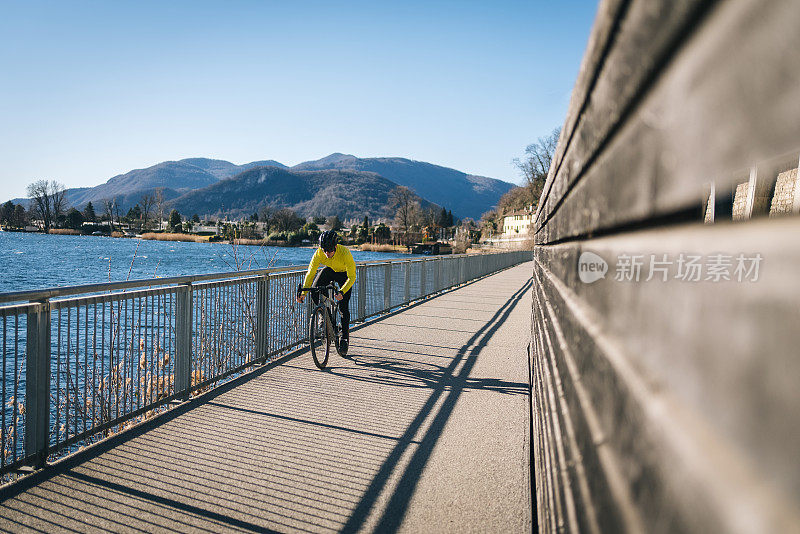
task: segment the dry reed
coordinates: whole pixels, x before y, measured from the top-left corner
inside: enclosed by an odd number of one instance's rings
[[[201,243],[208,242],[209,238],[208,236],[202,236],[190,234],[174,233],[157,233],[149,232],[141,235],[141,238],[147,240],[167,241],[178,242],[196,242]]]
[[[81,235],[81,232],[77,230],[71,229],[50,229],[48,233],[50,234],[61,235]]]
[[[405,253],[408,251],[407,247],[402,245],[380,244],[376,244],[364,243],[359,246],[359,250],[363,251],[380,252]]]
[[[238,238],[234,240],[234,244],[237,245],[262,246],[267,245],[268,241],[264,239],[256,239]]]

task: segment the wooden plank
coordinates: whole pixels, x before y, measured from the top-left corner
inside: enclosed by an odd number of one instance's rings
[[[647,91],[648,87],[645,81],[656,73],[664,61],[681,43],[679,39],[686,27],[713,1],[682,0],[671,2],[654,2],[646,0],[636,0],[611,8],[601,7],[603,28],[610,32],[604,42],[595,41],[595,45],[601,49],[610,46],[610,50],[602,52],[589,48],[584,62],[603,61],[594,69],[585,63],[581,71],[599,71],[596,81],[587,75],[576,88],[570,110],[579,115],[568,116],[564,129],[567,134],[563,136],[552,167],[553,178],[545,187],[537,219],[540,224],[547,219],[570,186],[583,175],[585,168],[622,119],[630,104],[642,93]]]
[[[796,467],[796,451],[800,449],[800,420],[796,415],[800,400],[798,347],[800,343],[800,308],[796,302],[800,281],[795,274],[800,258],[797,242],[800,218],[765,218],[745,224],[685,225],[536,248],[537,303],[534,312],[535,366],[558,366],[570,419],[583,436],[579,450],[589,480],[606,480],[614,503],[603,505],[602,490],[593,488],[592,496],[600,505],[620,508],[626,530],[633,530],[630,517],[641,516],[648,531],[790,532],[800,524],[800,474]],[[762,256],[757,281],[715,280],[686,281],[675,278],[677,264],[664,282],[658,272],[651,281],[629,282],[615,280],[620,254],[673,258],[693,253],[707,259],[719,254]],[[579,256],[589,250],[609,262],[607,277],[590,284],[581,283],[577,269]],[[541,339],[560,335],[562,342],[548,344]],[[591,418],[596,416],[600,430],[589,430]],[[621,479],[624,490],[614,489],[613,477]],[[608,459],[599,459],[604,447]],[[623,512],[633,506],[634,514]]]
[[[624,0],[606,0],[600,3],[590,34],[586,51],[582,60],[575,85],[573,89],[568,110],[561,133],[561,139],[569,139],[575,130],[580,116],[588,102],[589,96],[603,67],[607,53],[612,41],[617,23],[622,17],[628,3]],[[568,143],[560,141],[553,157],[552,168],[556,169],[560,166]],[[543,189],[543,196],[546,197],[552,185],[552,177],[548,175],[548,179]]]
[[[563,178],[557,177],[540,216],[537,243],[546,243],[588,235],[620,226],[701,207],[707,197],[708,183],[714,180],[717,193],[730,192],[739,181],[742,170],[748,170],[754,163],[793,153],[800,146],[800,54],[786,54],[787,50],[800,50],[800,3],[787,0],[777,0],[765,3],[752,0],[730,0],[714,10],[713,14],[683,48],[660,78],[657,85],[590,167],[578,173],[582,178],[572,187],[576,173],[569,164],[562,165]],[[584,161],[589,152],[575,145],[575,162]],[[595,135],[587,132],[576,137],[590,147]],[[565,199],[557,196],[568,191]]]

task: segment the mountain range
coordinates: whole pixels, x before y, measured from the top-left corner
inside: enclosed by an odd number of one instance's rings
[[[254,168],[202,189],[190,192],[167,203],[167,207],[177,209],[181,214],[200,213],[219,216],[224,214],[236,218],[258,212],[265,205],[274,208],[288,207],[305,216],[318,215],[325,216],[336,215],[341,219],[360,218],[365,215],[373,219],[387,216],[386,209],[391,192],[397,184],[377,174],[369,172],[329,169],[313,171],[302,171],[269,166]],[[439,208],[423,198],[417,197],[423,209],[431,206]]]
[[[335,153],[318,160],[305,162],[290,168],[274,160],[253,161],[240,166],[224,160],[194,158],[164,162],[116,176],[96,187],[67,189],[66,196],[69,204],[80,209],[91,201],[99,213],[104,199],[116,199],[123,214],[146,194],[152,194],[160,187],[169,209],[175,208],[184,215],[194,214],[238,217],[250,215],[267,205],[277,208],[290,207],[302,215],[337,215],[341,218],[381,217],[387,215],[386,206],[390,191],[399,185],[406,186],[416,194],[423,206],[434,205],[446,207],[458,217],[478,218],[496,205],[500,197],[515,185],[496,179],[471,175],[438,165],[401,158],[360,158],[350,155]],[[28,199],[13,199],[17,203]]]

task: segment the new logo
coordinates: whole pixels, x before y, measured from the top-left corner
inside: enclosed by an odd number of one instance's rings
[[[604,278],[608,270],[608,264],[603,258],[593,252],[585,251],[580,255],[578,263],[578,274],[581,282],[588,284],[592,283],[602,278]]]

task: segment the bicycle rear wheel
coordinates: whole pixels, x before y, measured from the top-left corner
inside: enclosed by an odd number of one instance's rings
[[[323,306],[317,306],[312,312],[311,318],[309,322],[309,340],[312,357],[316,366],[320,369],[325,369],[329,357],[330,349],[330,338],[328,335],[326,323],[326,314]]]
[[[330,330],[330,336],[334,343],[335,349],[340,356],[344,357],[347,355],[342,353],[340,344],[341,338],[341,316],[337,308],[333,308],[333,310],[329,310],[330,323],[332,327]]]

